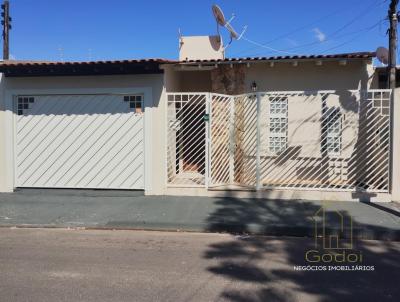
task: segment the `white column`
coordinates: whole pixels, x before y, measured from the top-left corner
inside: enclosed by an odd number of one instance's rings
[[[260,122],[261,110],[261,98],[260,93],[256,93],[256,99],[257,103],[256,110],[257,114],[256,119],[257,126],[256,135],[256,190],[260,190],[261,188],[261,183],[260,158],[260,147],[261,135],[260,126],[261,120]]]
[[[393,90],[392,96],[392,100],[391,105],[392,115],[391,122],[392,120],[391,128],[392,134],[391,155],[392,159],[391,176],[391,185],[392,201],[400,202],[400,87]]]
[[[230,110],[229,131],[229,180],[229,184],[233,184],[234,182],[234,161],[236,144],[235,139],[235,124],[234,126],[235,121],[234,116],[235,118],[235,98],[233,97],[229,97],[230,106]]]
[[[205,112],[208,117],[208,121],[207,119],[204,121],[205,125],[205,136],[206,134],[205,141],[205,185],[206,189],[208,189],[211,182],[211,158],[210,154],[212,146],[211,145],[211,133],[212,107],[212,103],[211,105],[212,100],[211,93],[207,93],[206,96]]]

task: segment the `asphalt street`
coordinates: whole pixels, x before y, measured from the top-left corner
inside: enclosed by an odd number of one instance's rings
[[[358,241],[355,249],[363,254],[363,266],[374,267],[374,271],[313,271],[295,270],[295,266],[305,266],[304,254],[314,245],[312,238],[236,236],[224,234],[105,230],[0,228],[0,301],[38,301],[42,302],[71,301],[278,301],[398,301],[400,274],[400,242],[376,241]]]

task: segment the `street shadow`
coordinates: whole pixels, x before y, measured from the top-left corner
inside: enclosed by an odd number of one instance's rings
[[[267,301],[308,301],[312,296],[313,301],[329,302],[344,301],[395,301],[400,295],[398,283],[400,279],[400,242],[353,239],[354,245],[350,251],[352,253],[362,254],[362,261],[355,264],[367,267],[373,266],[375,270],[331,271],[315,271],[295,270],[294,266],[304,266],[317,265],[326,266],[331,264],[322,262],[312,263],[306,261],[305,254],[308,250],[316,250],[322,254],[327,251],[316,245],[312,232],[314,224],[313,215],[321,208],[320,204],[305,201],[263,200],[232,198],[221,198],[216,201],[218,207],[208,218],[208,231],[221,232],[240,233],[229,241],[210,244],[203,257],[210,260],[208,271],[217,277],[225,279],[228,284],[224,289],[220,297],[224,301],[250,302]],[[361,238],[366,228],[374,236],[380,236],[386,232],[384,228],[353,222],[353,238]],[[299,228],[303,230],[302,237],[268,237],[249,235],[253,233],[278,234],[283,232],[287,235],[300,235]],[[338,211],[326,210],[327,224],[335,221]],[[354,263],[345,261],[341,263],[332,263],[331,265],[354,266]],[[342,217],[350,217],[346,211],[340,211]],[[277,228],[292,224],[292,228],[287,229]],[[299,219],[300,215],[305,219]]]

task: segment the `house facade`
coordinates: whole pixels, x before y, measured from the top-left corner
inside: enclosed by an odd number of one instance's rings
[[[227,196],[231,195],[270,198],[299,198],[340,200],[390,200],[393,195],[392,121],[391,90],[374,89],[372,59],[375,53],[353,53],[326,56],[214,59],[174,61],[160,59],[86,62],[38,62],[6,61],[1,64],[0,137],[0,192],[11,192],[18,188],[122,189],[144,190],[145,194],[214,195]]]

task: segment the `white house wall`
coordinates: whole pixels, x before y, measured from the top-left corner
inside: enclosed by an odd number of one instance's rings
[[[0,133],[0,192],[8,192],[12,190],[13,183],[9,181],[12,177],[10,170],[8,172],[6,156],[8,147],[6,144],[7,139],[5,138],[10,135],[6,131],[6,117],[11,114],[5,111],[5,103],[4,99],[5,91],[4,75],[0,73]]]

